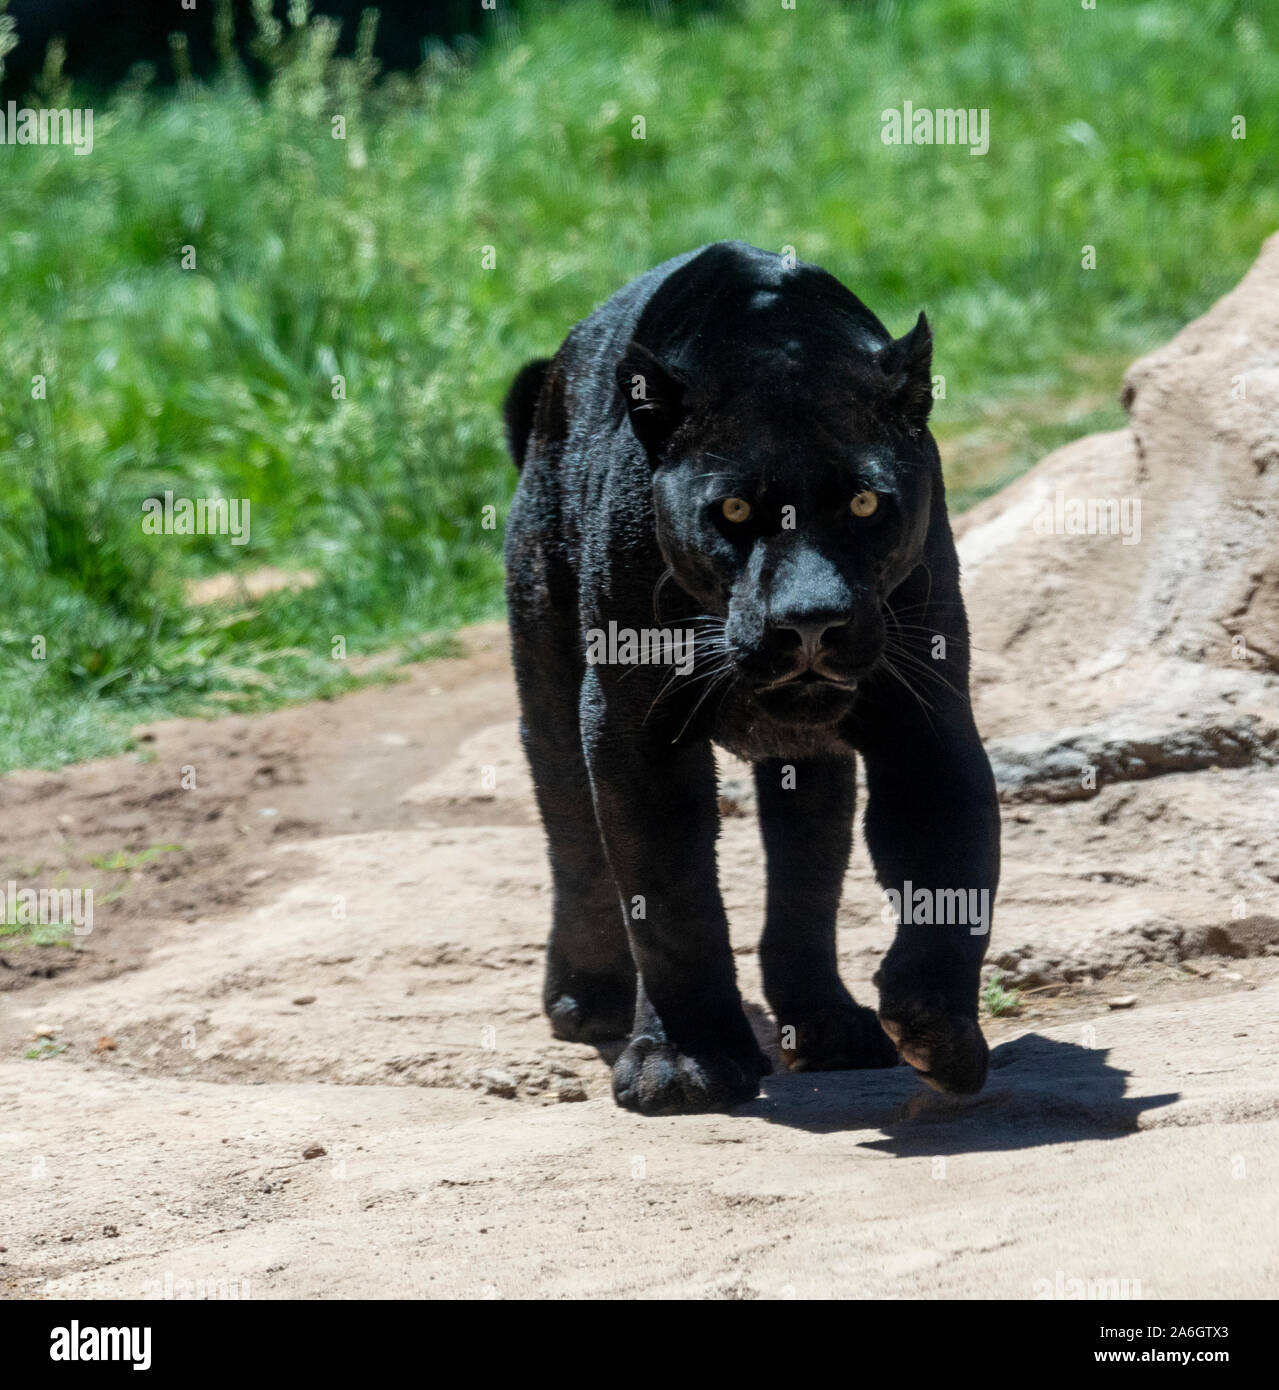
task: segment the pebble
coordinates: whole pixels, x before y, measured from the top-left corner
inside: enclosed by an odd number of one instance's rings
[[[1114,1010],[1130,1008],[1135,1005],[1137,1001],[1137,995],[1128,995],[1109,998],[1106,1002],[1107,1007]]]
[[[507,1072],[492,1068],[487,1068],[479,1071],[479,1080],[486,1093],[505,1098],[514,1098],[517,1093],[517,1084],[514,1078]]]
[[[586,1101],[588,1097],[586,1089],[579,1080],[562,1079],[556,1084],[556,1099],[560,1102],[575,1102]]]
[[[302,1158],[308,1160],[318,1158],[326,1155],[326,1150],[321,1144],[313,1144],[302,1150]]]
[[[1030,987],[1050,983],[1052,974],[1052,964],[1044,958],[1030,957],[1020,961],[1015,968],[1013,975],[1017,983]]]

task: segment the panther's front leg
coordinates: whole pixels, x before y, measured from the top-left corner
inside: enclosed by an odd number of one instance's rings
[[[725,1108],[754,1098],[769,1065],[756,1043],[738,993],[726,916],[718,888],[715,853],[718,818],[714,763],[708,742],[672,746],[669,731],[646,733],[633,707],[611,708],[595,671],[588,671],[582,688],[581,727],[598,820],[640,977],[633,1037],[613,1068],[614,1094],[620,1104],[647,1114],[672,1114]]]
[[[855,800],[855,767],[851,757],[760,761],[754,766],[757,800],[768,871],[766,920],[759,950],[765,994],[778,1024],[783,1062],[793,1071],[811,1071],[894,1066],[898,1052],[885,1034],[873,1009],[857,1003],[839,977],[836,947],[836,917],[850,854]]]
[[[999,868],[999,810],[989,763],[966,705],[956,702],[947,710],[934,709],[927,723],[922,710],[902,708],[862,745],[869,792],[866,837],[878,878],[898,916],[897,935],[876,976],[881,1024],[923,1081],[939,1091],[970,1093],[981,1089],[987,1073],[988,1049],[978,1022],[979,971],[987,948]]]

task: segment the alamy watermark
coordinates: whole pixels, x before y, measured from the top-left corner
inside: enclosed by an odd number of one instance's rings
[[[0,109],[0,145],[71,145],[76,156],[88,155],[93,149],[93,110],[89,108],[19,108],[13,99]]]
[[[176,1276],[170,1269],[161,1277],[149,1278],[143,1281],[142,1298],[148,1300],[242,1301],[251,1298],[249,1278],[197,1277]]]
[[[50,1334],[50,1361],[95,1361],[131,1362],[134,1370],[148,1370],[151,1366],[151,1328],[147,1326],[125,1326],[103,1327],[84,1325],[73,1319],[68,1324],[52,1327]]]
[[[901,110],[890,108],[881,112],[881,139],[885,145],[968,145],[970,156],[985,156],[990,145],[988,108],[916,108],[911,101],[905,101]]]
[[[968,926],[970,935],[987,935],[990,929],[991,910],[989,889],[931,889],[915,886],[911,880],[904,880],[901,889],[883,889],[885,905],[881,912],[881,919],[886,926],[915,925]]]
[[[1033,1297],[1037,1300],[1126,1300],[1142,1298],[1140,1279],[1112,1277],[1069,1277],[1059,1268],[1051,1280],[1045,1277],[1033,1280]]]
[[[610,621],[607,629],[592,628],[586,633],[586,660],[589,665],[670,665],[681,675],[686,675],[694,669],[694,630],[659,628],[636,629],[621,627],[614,621]]]
[[[1141,535],[1141,499],[1134,497],[1106,498],[1088,498],[1068,497],[1058,488],[1052,498],[1045,498],[1033,523],[1035,532],[1040,535],[1118,535],[1125,546],[1139,543]]]
[[[232,545],[244,545],[250,538],[250,499],[228,499],[220,497],[194,499],[175,496],[172,491],[166,491],[162,497],[148,497],[142,503],[142,528],[145,534],[210,535],[230,535]]]
[[[93,930],[93,888],[68,888],[52,889],[19,888],[15,880],[9,880],[0,890],[0,924],[8,926],[70,926],[75,936],[88,936]]]

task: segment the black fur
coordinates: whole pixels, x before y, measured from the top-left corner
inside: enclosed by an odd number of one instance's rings
[[[616,1099],[648,1114],[718,1108],[754,1097],[767,1066],[742,1010],[716,872],[717,800],[712,741],[753,761],[769,885],[760,964],[788,1064],[797,1070],[892,1065],[900,1052],[935,1088],[969,1092],[983,1085],[988,1055],[977,1021],[978,973],[989,937],[966,923],[900,924],[878,974],[879,1014],[854,1002],[836,972],[835,919],[851,842],[858,751],[870,792],[864,834],[885,889],[996,890],[1000,828],[992,776],[969,709],[967,630],[938,454],[929,430],[931,333],[924,317],[899,341],[830,274],[738,243],[719,243],[671,260],[633,281],[571,332],[555,357],[522,370],[505,406],[513,458],[524,466],[507,527],[508,601],[524,741],[548,838],[554,897],[544,1001],[556,1036],[586,1042],[630,1037],[613,1068]],[[614,664],[596,643],[612,621],[620,629],[692,630],[693,666]],[[869,516],[851,514],[849,499],[873,492],[878,504]],[[724,516],[727,497],[752,505],[745,523]]]
[[[551,359],[537,359],[527,363],[516,376],[506,396],[504,404],[504,419],[507,444],[517,470],[522,468],[529,435],[532,428],[535,408]]]

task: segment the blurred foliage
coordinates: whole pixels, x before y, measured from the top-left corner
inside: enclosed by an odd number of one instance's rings
[[[994,489],[1062,439],[1123,420],[1113,400],[1122,368],[1235,284],[1279,219],[1279,142],[1267,123],[1279,85],[1279,11],[1240,3],[1103,5],[1093,12],[1052,0],[837,4],[748,0],[673,18],[588,3],[536,7],[465,53],[438,44],[418,72],[377,77],[369,28],[354,54],[336,58],[333,23],[263,24],[257,51],[274,77],[258,91],[230,55],[216,80],[156,95],[139,76],[95,112],[93,151],[0,145],[0,384],[0,766],[51,765],[120,747],[131,722],[165,713],[255,708],[346,688],[357,678],[330,654],[339,634],[353,657],[501,611],[501,524],[515,479],[499,443],[502,390],[523,359],[552,351],[570,325],[641,269],[705,241],[734,236],[826,265],[899,333],[927,308],[948,390],[934,417],[957,504]],[[142,500],[164,494],[249,498],[252,541],[142,534]],[[991,151],[882,144],[881,111],[921,106],[990,108]],[[317,573],[313,588],[195,608],[182,597],[191,579],[268,565]],[[1235,114],[1249,118],[1245,141],[1230,138]],[[1084,245],[1096,246],[1097,269],[1080,268]]]

